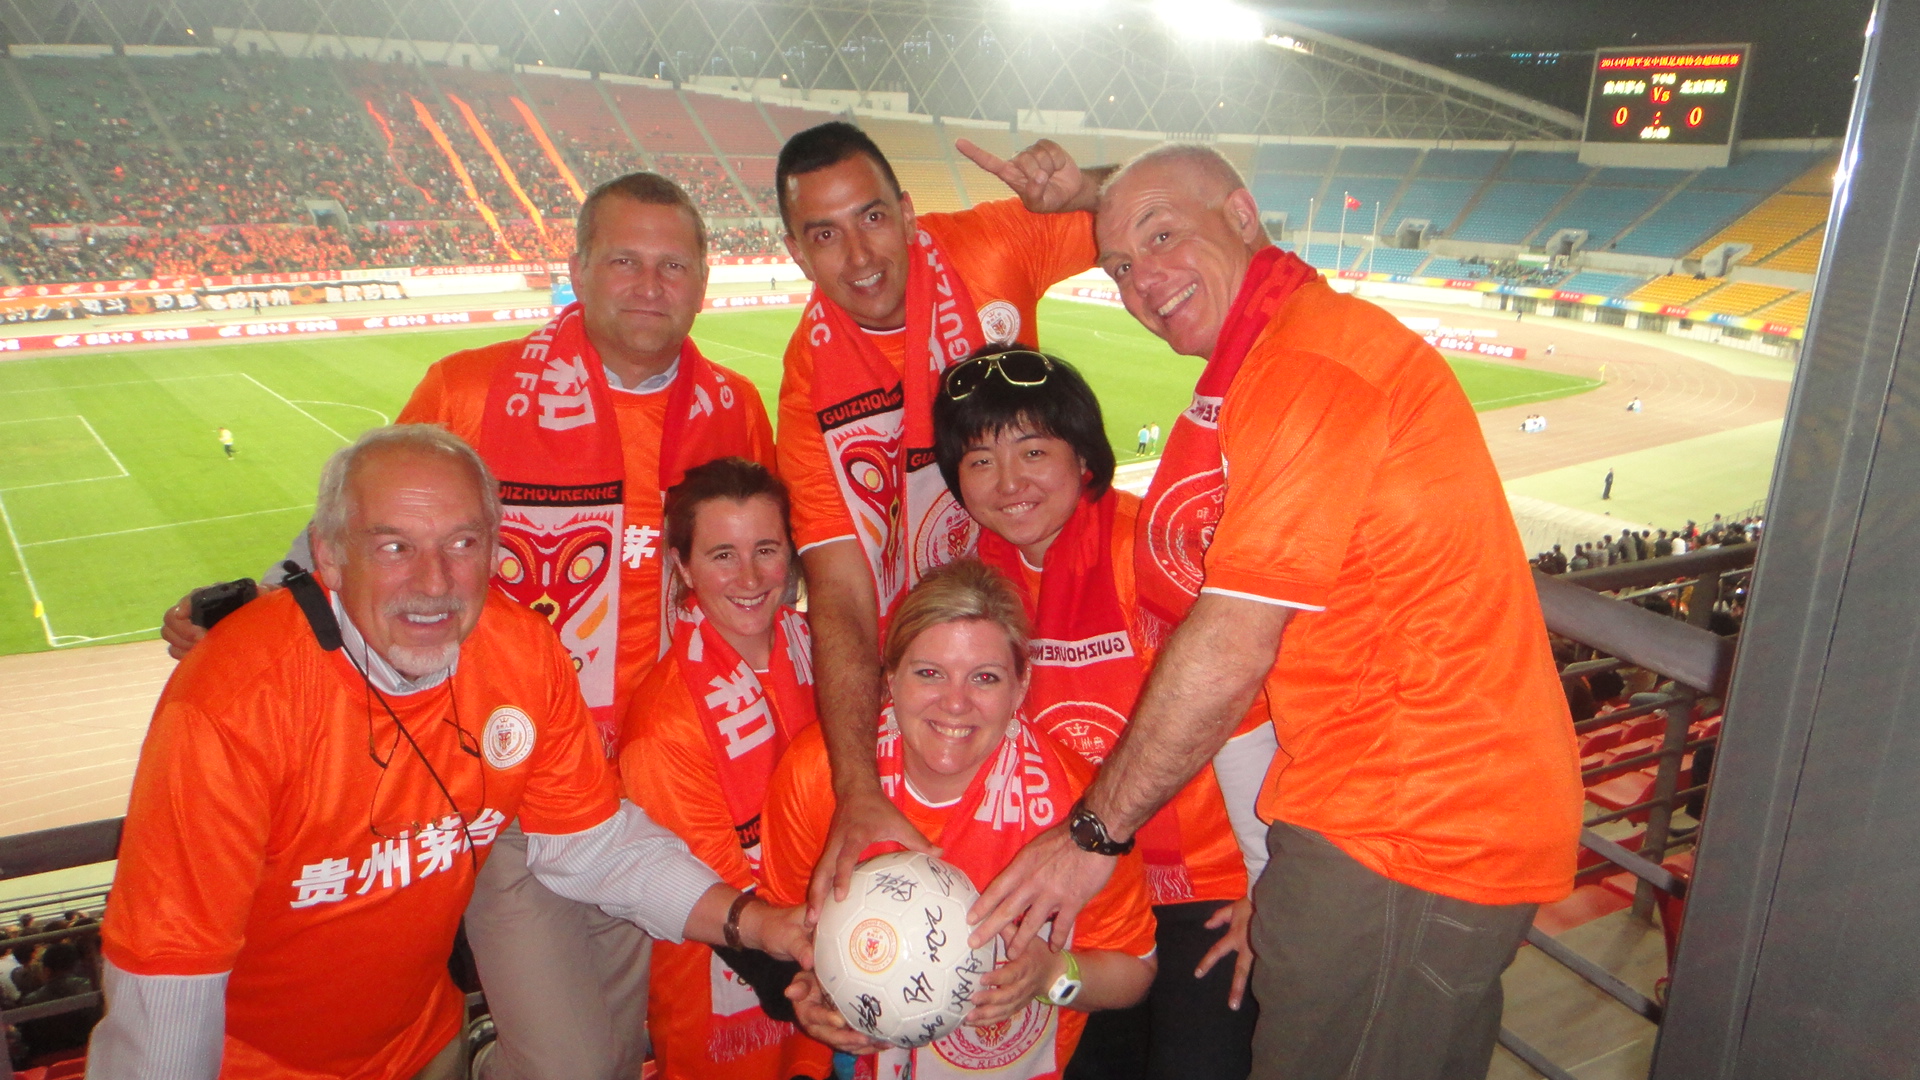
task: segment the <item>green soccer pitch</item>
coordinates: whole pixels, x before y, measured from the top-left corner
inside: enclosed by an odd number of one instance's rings
[[[163,609],[194,586],[263,572],[309,518],[319,468],[328,455],[360,431],[391,419],[434,358],[529,330],[519,326],[254,342],[0,362],[0,519],[8,546],[0,554],[0,654],[154,637]],[[1042,308],[1046,347],[1079,365],[1104,403],[1108,431],[1121,463],[1137,460],[1134,436],[1142,423],[1160,423],[1163,437],[1187,402],[1202,363],[1172,354],[1119,309],[1050,300]],[[784,345],[799,316],[796,309],[703,314],[694,334],[708,355],[756,382],[772,414]],[[1582,392],[1595,382],[1455,357],[1451,362],[1477,408],[1504,407]],[[220,426],[233,430],[237,456],[229,462],[216,436]]]

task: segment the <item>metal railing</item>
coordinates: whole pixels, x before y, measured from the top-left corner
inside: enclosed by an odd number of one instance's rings
[[[1562,678],[1573,679],[1629,666],[1643,668],[1674,683],[1672,692],[1575,724],[1578,735],[1655,714],[1665,718],[1658,749],[1583,769],[1582,784],[1656,764],[1654,783],[1648,799],[1585,819],[1579,843],[1601,861],[1577,873],[1575,882],[1625,871],[1636,878],[1633,914],[1648,918],[1661,895],[1683,900],[1687,882],[1662,864],[1670,850],[1693,842],[1694,830],[1673,828],[1674,811],[1691,800],[1704,798],[1709,784],[1679,786],[1686,754],[1713,746],[1718,736],[1689,739],[1693,709],[1700,696],[1722,695],[1730,678],[1736,640],[1707,630],[1716,605],[1735,582],[1751,573],[1757,546],[1739,545],[1552,576],[1535,573],[1536,588],[1549,631],[1574,642],[1593,655],[1564,668]],[[1664,1017],[1664,1006],[1589,959],[1534,926],[1527,935],[1530,944],[1631,1011],[1657,1025]],[[1504,1026],[1498,1042],[1547,1080],[1573,1080],[1572,1075]],[[1597,832],[1595,828],[1645,814],[1637,852]],[[1632,601],[1656,596],[1679,598],[1687,608],[1685,621],[1652,611]]]

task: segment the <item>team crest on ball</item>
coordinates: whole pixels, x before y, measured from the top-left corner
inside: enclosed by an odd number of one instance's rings
[[[535,726],[525,712],[513,706],[500,706],[490,715],[484,728],[482,740],[484,754],[488,763],[496,769],[507,769],[521,764],[530,754],[535,744]]]
[[[1014,305],[1004,300],[994,300],[979,309],[978,316],[983,333],[989,342],[999,345],[1011,345],[1017,340],[1021,326],[1020,313]]]
[[[856,967],[869,974],[879,974],[891,967],[898,953],[898,938],[893,926],[883,919],[871,918],[858,923],[851,931],[849,945],[850,958]]]
[[[932,1045],[940,1057],[950,1064],[965,1070],[989,1070],[1002,1068],[1019,1060],[1040,1042],[1054,1018],[1056,1008],[1031,1000],[1020,1013],[994,1024],[959,1027]]]

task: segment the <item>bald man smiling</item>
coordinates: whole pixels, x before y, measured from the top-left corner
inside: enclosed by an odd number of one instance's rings
[[[1252,195],[1226,159],[1206,147],[1166,146],[1137,158],[1104,187],[1095,225],[1101,260],[1132,315],[1179,353],[1208,359],[1190,407],[1175,425],[1140,516],[1136,572],[1141,603],[1168,640],[1125,734],[1065,826],[1037,837],[980,899],[976,940],[1021,917],[1022,945],[1052,916],[1055,946],[1138,828],[1217,752],[1256,693],[1267,694],[1281,750],[1259,790],[1258,813],[1269,822],[1269,865],[1256,887],[1254,994],[1260,1003],[1254,1077],[1438,1080],[1485,1076],[1503,1005],[1500,981],[1539,905],[1571,890],[1581,799],[1573,734],[1517,533],[1471,406],[1443,358],[1383,309],[1333,290],[1313,268],[1269,242]],[[1416,531],[1435,542],[1403,544]]]

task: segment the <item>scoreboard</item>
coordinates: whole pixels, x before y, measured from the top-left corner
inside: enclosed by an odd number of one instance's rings
[[[1581,160],[1594,164],[1639,165],[1645,167],[1695,168],[1727,164],[1735,132],[1751,47],[1746,44],[1597,50],[1589,96]],[[1645,153],[1627,148],[1648,148]]]

